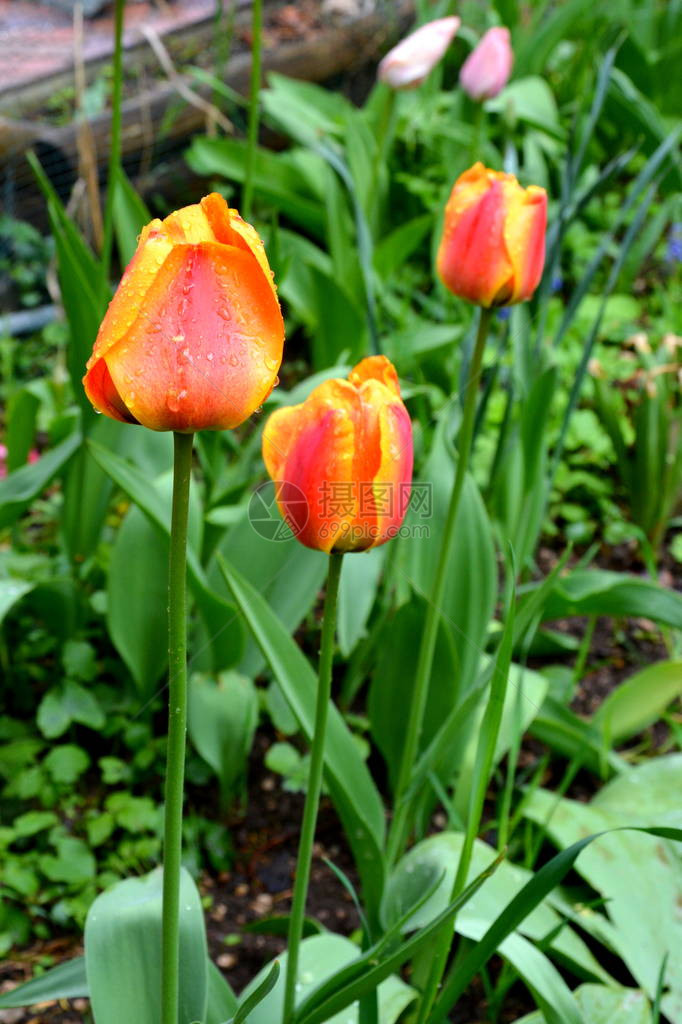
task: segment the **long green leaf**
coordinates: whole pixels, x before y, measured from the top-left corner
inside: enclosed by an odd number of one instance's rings
[[[682,694],[682,661],[664,661],[647,667],[629,678],[608,695],[593,717],[593,723],[601,729],[607,743],[616,745],[630,738],[657,721],[670,703]]]
[[[545,864],[513,899],[481,939],[465,956],[460,959],[444,985],[433,1011],[430,1024],[437,1024],[444,1019],[473,977],[479,972],[501,943],[548,894],[560,883],[571,868],[584,848],[600,836],[613,831],[628,831],[628,826],[593,834],[575,843]],[[632,830],[682,842],[682,829],[641,827],[633,826]]]
[[[658,623],[682,629],[682,595],[651,581],[627,574],[595,569],[576,570],[567,576],[556,579],[554,586],[546,601],[543,613],[543,621],[547,621],[572,616],[592,614],[649,618]]]
[[[242,654],[244,637],[234,606],[209,587],[204,570],[194,550],[189,545],[187,555],[188,579],[208,633],[215,667],[221,669],[230,667],[238,662]],[[131,463],[90,440],[88,446],[94,458],[113,480],[135,503],[149,520],[166,535],[170,535],[170,503],[164,501],[160,493],[150,480]]]
[[[26,465],[12,473],[5,479],[0,481],[0,528],[7,526],[14,522],[44,490],[52,480],[63,468],[78,448],[81,442],[80,432],[76,430],[51,451],[47,452],[35,463]]]
[[[498,857],[466,887],[450,905],[427,925],[404,942],[395,950],[383,939],[369,950],[317,989],[298,1007],[294,1018],[295,1024],[321,1024],[379,986],[379,984],[411,958],[451,922],[459,909],[466,904],[501,863],[502,858]]]
[[[247,1021],[251,1012],[272,990],[276,984],[280,974],[280,965],[276,960],[269,973],[262,983],[250,995],[238,1009],[230,1024],[243,1024]]]
[[[162,914],[162,869],[158,868],[145,877],[125,879],[99,895],[90,908],[85,924],[85,954],[88,985],[93,1015],[98,1024],[148,1024],[159,1019],[161,1006],[161,966],[159,954]],[[183,869],[180,880],[179,971],[179,1019],[189,1022],[205,1019],[208,994],[208,961],[203,913],[199,893],[190,875]]]
[[[238,1003],[237,998],[229,984],[217,966],[209,959],[208,968],[208,998],[206,1024],[224,1024],[236,1011]]]
[[[81,956],[60,964],[41,975],[0,995],[0,1009],[19,1008],[56,1000],[88,997],[88,989],[85,964],[85,957]]]

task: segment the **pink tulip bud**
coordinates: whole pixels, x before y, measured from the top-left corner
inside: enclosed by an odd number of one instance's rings
[[[425,24],[404,39],[387,54],[379,64],[378,78],[394,89],[416,88],[443,57],[460,25],[460,19],[454,16],[435,20]]]
[[[488,30],[462,66],[459,77],[460,85],[473,100],[478,101],[492,98],[498,95],[507,83],[511,73],[513,62],[513,53],[510,43],[510,33],[506,27],[496,27]]]

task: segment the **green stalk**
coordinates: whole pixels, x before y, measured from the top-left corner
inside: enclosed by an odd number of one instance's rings
[[[289,1024],[294,1010],[300,943],[302,936],[314,838],[321,790],[324,759],[325,737],[329,705],[331,696],[331,682],[336,620],[336,608],[343,553],[332,552],[329,557],[329,563],[322,630],[314,729],[307,789],[297,862],[289,927],[283,1019],[283,1024]]]
[[[493,310],[481,308],[476,340],[466,381],[462,422],[458,440],[458,457],[456,473],[444,530],[438,566],[433,588],[428,604],[415,678],[407,720],[407,731],[395,794],[395,812],[387,844],[388,865],[394,864],[403,850],[409,827],[409,806],[405,796],[418,750],[434,656],[441,608],[449,564],[454,544],[456,519],[471,452],[478,385],[487,335]]]
[[[174,469],[169,564],[169,717],[164,823],[161,998],[161,1024],[177,1024],[179,1001],[179,896],[182,842],[182,823],[187,707],[186,557],[193,434],[176,433],[174,437]]]
[[[253,179],[259,124],[259,99],[261,80],[262,54],[262,27],[263,21],[262,0],[253,0],[252,13],[252,56],[250,94],[248,120],[245,177],[242,201],[242,215],[246,221],[250,221],[253,195]]]
[[[106,203],[105,207],[101,258],[102,286],[102,299],[104,304],[108,298],[109,276],[113,238],[114,200],[120,165],[121,153],[121,117],[123,62],[123,31],[125,0],[115,0],[113,74],[110,144]]]

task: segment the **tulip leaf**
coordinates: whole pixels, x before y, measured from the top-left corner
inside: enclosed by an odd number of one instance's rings
[[[593,717],[592,722],[601,729],[607,744],[618,745],[657,721],[670,703],[682,694],[682,661],[667,661],[651,665],[630,677],[607,696]]]
[[[319,238],[324,236],[324,216],[321,197],[312,197],[302,174],[300,153],[272,153],[260,147],[256,153],[253,177],[255,192],[273,203],[287,218]],[[201,175],[217,175],[239,182],[244,182],[246,171],[246,144],[240,140],[224,138],[220,139],[196,136],[185,156],[191,168]],[[319,158],[313,157],[317,164]]]
[[[315,996],[316,990],[327,982],[333,982],[342,970],[352,965],[361,956],[358,947],[347,938],[331,934],[321,934],[304,939],[300,947],[299,967],[296,991],[296,1003],[301,1004]],[[404,1009],[414,998],[414,991],[396,976],[389,976],[378,985],[379,1021],[383,1024],[394,1024]],[[248,1024],[269,1024],[281,1020],[286,972],[287,956],[286,951],[278,959],[281,969],[277,983],[249,1016]],[[353,1004],[350,1009],[345,1008],[323,1018],[328,1024],[358,1024],[358,1007],[352,998],[345,1005]],[[244,1005],[271,974],[272,966],[268,964],[246,988],[240,998],[240,1006]]]
[[[98,896],[88,912],[85,928],[85,949],[87,977],[93,1015],[98,1024],[146,1024],[160,1019],[161,980],[159,951],[161,941],[162,869],[158,868],[145,877],[125,879]],[[180,972],[179,1019],[183,1021],[201,1021],[205,1019],[208,995],[208,962],[203,912],[199,894],[190,875],[183,868],[180,886]]]
[[[7,992],[0,994],[0,1009],[18,1008],[65,999],[87,998],[89,994],[85,957],[80,956],[57,966]],[[208,960],[208,997],[205,1024],[222,1024],[233,1015],[238,1005],[236,997],[229,984],[215,964]]]
[[[351,734],[333,703],[330,710],[325,750],[325,780],[344,827],[362,879],[365,901],[370,907],[375,906],[383,886],[384,865],[382,852],[385,828],[383,803]],[[261,648],[280,686],[308,741],[312,740],[317,680],[307,660],[288,632],[256,589],[219,555],[220,564],[238,607]]]
[[[345,559],[343,563],[339,590],[337,631],[339,648],[344,656],[348,657],[364,634],[366,623],[375,601],[379,582],[386,556],[386,546],[381,546]]]
[[[234,1015],[238,1004],[237,998],[229,984],[217,966],[209,959],[208,968],[208,1000],[206,1020],[205,1024],[223,1024]]]
[[[280,963],[276,960],[269,969],[265,977],[254,986],[249,986],[249,994],[240,1003],[230,1024],[243,1024],[250,1019],[251,1013],[258,1005],[264,1001],[276,985],[280,975]]]
[[[234,794],[235,787],[244,779],[247,758],[251,748],[258,719],[259,704],[256,688],[251,680],[231,670],[219,674],[216,680],[198,673],[192,675],[189,684],[189,703],[188,726],[193,745],[206,762],[212,767],[219,779],[222,797],[226,804]]]
[[[274,486],[267,485],[252,498],[249,508],[261,497],[271,505],[263,513],[277,518],[268,520],[262,531],[256,529],[250,517],[243,513],[231,526],[220,542],[219,549],[236,569],[248,578],[283,624],[293,634],[310,611],[323,584],[326,565],[319,553],[304,547],[293,537],[288,529],[280,530],[281,517],[273,502]],[[250,635],[238,671],[254,679],[266,665],[263,653]],[[208,572],[209,583],[213,586],[225,586],[218,563],[213,560]]]
[[[26,463],[34,441],[38,411],[41,404],[40,400],[30,387],[23,387],[12,393],[7,404],[5,432],[5,439],[7,450],[7,471],[11,473]]]
[[[680,847],[663,840],[682,839],[682,830],[669,827],[682,825],[678,796],[682,778],[682,754],[665,756],[631,769],[605,786],[589,804],[558,798],[555,793],[540,789],[532,793],[525,808],[526,815],[545,829],[549,838],[559,847],[567,847],[587,832],[600,832],[602,837],[577,861],[576,870],[604,900],[605,912],[581,915],[581,928],[607,943],[622,960],[639,985],[653,998],[656,992],[661,964],[666,954],[679,948],[682,938],[682,921],[669,910],[682,902],[682,859]],[[671,955],[667,964],[662,1012],[671,1020],[679,1020],[682,1009],[682,966],[677,958]],[[624,821],[632,822],[632,829],[612,828]]]
[[[10,578],[8,579],[0,579],[0,622],[16,603],[17,603],[28,593],[34,588],[35,584],[24,580]]]
[[[636,617],[644,617],[678,629],[682,629],[682,595],[653,582],[631,575],[606,570],[590,569],[581,569],[557,579],[544,608],[543,621],[591,614]]]
[[[51,231],[55,241],[61,298],[69,325],[69,343],[65,354],[74,397],[80,406],[84,424],[94,422],[94,411],[81,384],[85,364],[91,353],[105,307],[101,267],[73,221],[67,213],[53,186],[33,152],[28,152],[27,158],[45,198]]]
[[[382,921],[388,929],[402,917],[402,932],[408,932],[424,927],[447,907],[458,868],[464,837],[461,832],[446,831],[416,843],[398,863],[387,883],[382,904]],[[551,907],[549,898],[545,898],[517,927],[516,933],[546,946],[545,952],[559,954],[563,960],[586,975],[608,982],[610,977],[599,964],[582,939],[567,924],[561,929],[562,917]],[[532,876],[532,872],[504,860],[459,912],[456,919],[456,932],[471,938],[477,938],[498,916],[515,893],[519,892]],[[478,838],[474,843],[467,881],[471,882],[495,861],[497,851]],[[419,902],[419,896],[435,882],[435,888],[430,897],[408,917],[407,912]],[[545,943],[546,937],[552,935],[552,940]]]
[[[20,1008],[40,1003],[66,999],[88,997],[88,989],[85,965],[85,958],[81,956],[58,965],[35,978],[7,992],[0,994],[0,1009]]]
[[[242,656],[244,635],[234,606],[210,588],[203,569],[193,549],[189,546],[187,552],[188,580],[207,631],[215,668],[220,670],[234,665]],[[96,460],[122,490],[132,499],[153,525],[163,532],[166,536],[170,536],[170,504],[147,476],[131,463],[93,441],[88,441],[88,446]]]
[[[579,986],[573,993],[580,1012],[583,1024],[653,1024],[650,1004],[644,993],[639,990],[618,986],[589,983]],[[540,1010],[520,1019],[516,1024],[549,1024],[548,1019]]]
[[[73,455],[81,443],[81,437],[79,431],[75,431],[55,448],[42,455],[35,463],[25,465],[9,475],[6,479],[0,480],[0,528],[7,526],[17,519],[43,491]]]
[[[462,493],[454,531],[455,541],[441,609],[443,618],[452,629],[458,664],[456,681],[458,697],[463,698],[476,683],[481,653],[485,647],[487,631],[494,608],[497,582],[497,569],[490,522],[473,478],[468,474]],[[399,540],[394,565],[416,593],[424,597],[432,592],[435,574],[441,555],[442,539],[455,472],[455,462],[445,441],[445,420],[443,416],[437,430],[432,449],[418,482],[414,484],[411,502],[405,523],[408,536]]]
[[[564,849],[540,868],[511,900],[477,943],[458,959],[442,988],[431,1015],[429,1024],[438,1024],[445,1019],[473,977],[479,972],[502,942],[563,879],[573,866],[580,855],[594,840],[610,837],[610,833],[636,832],[671,840],[682,841],[682,829],[658,827],[618,826],[614,828],[588,835]],[[631,936],[639,936],[641,921],[638,917],[636,924],[631,927]],[[642,868],[637,870],[640,879],[634,882],[635,890],[639,888],[642,875]],[[553,806],[556,800],[555,794],[548,794]],[[616,874],[611,866],[610,875]]]
[[[110,635],[119,653],[129,668],[141,695],[146,699],[152,695],[155,684],[167,666],[168,537],[157,529],[137,506],[131,506],[118,532],[112,550],[107,582],[107,619]],[[201,507],[196,490],[193,486],[190,492],[188,544],[195,550],[200,549],[202,528]],[[172,475],[167,472],[153,483],[170,505],[172,488]],[[144,589],[138,586],[140,576],[146,580]],[[98,472],[102,471],[87,453]]]
[[[127,265],[134,256],[137,246],[137,239],[143,227],[152,220],[152,216],[143,200],[133,186],[121,166],[115,167],[113,186],[114,227],[119,254],[123,265]]]
[[[368,711],[373,739],[379,748],[388,766],[390,783],[394,786],[400,766],[407,733],[406,709],[409,705],[413,688],[419,650],[415,639],[423,634],[427,605],[423,599],[417,597],[404,605],[385,623],[377,643],[378,657],[369,692]],[[446,625],[441,622],[437,638],[418,754],[423,752],[438,731],[456,700],[456,681],[457,659],[451,634]],[[454,759],[461,751],[461,742],[446,759],[448,766],[447,784],[451,780],[455,767]]]
[[[107,579],[107,623],[110,636],[119,654],[129,669],[141,696],[146,700],[153,695],[156,683],[167,668],[168,596],[168,542],[136,506],[131,506],[118,531],[112,548]],[[144,579],[144,587],[139,586],[139,579]]]

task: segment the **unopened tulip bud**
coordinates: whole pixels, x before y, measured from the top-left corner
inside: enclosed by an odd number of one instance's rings
[[[509,80],[513,64],[513,52],[511,47],[509,29],[502,27],[496,27],[488,30],[462,66],[459,77],[460,85],[473,100],[480,101],[495,97],[500,93]]]
[[[441,60],[460,26],[460,18],[452,16],[428,22],[404,39],[387,54],[380,63],[378,69],[378,78],[394,89],[416,88]]]

